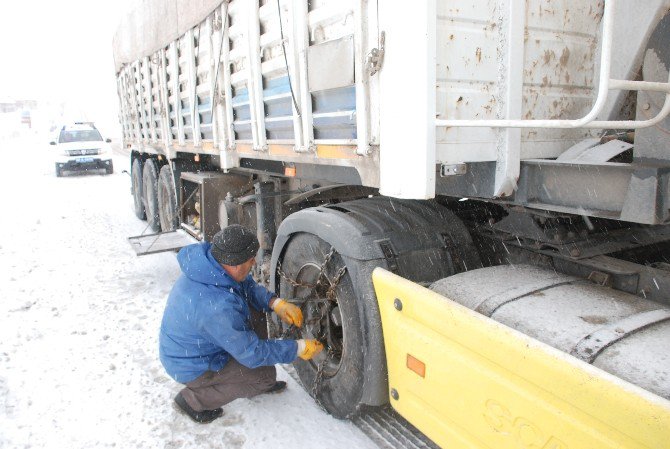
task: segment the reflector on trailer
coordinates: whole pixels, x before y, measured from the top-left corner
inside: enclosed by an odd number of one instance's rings
[[[426,368],[425,363],[416,358],[409,354],[407,354],[407,368],[417,373],[420,377],[425,378]]]
[[[295,177],[296,175],[296,168],[294,167],[285,167],[285,176],[291,177]]]

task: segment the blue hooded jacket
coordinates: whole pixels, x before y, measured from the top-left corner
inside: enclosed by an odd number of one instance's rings
[[[297,356],[297,343],[293,340],[261,340],[251,326],[250,305],[259,311],[269,311],[269,300],[275,295],[256,283],[250,275],[240,283],[235,281],[212,256],[209,242],[186,246],[179,252],[177,257],[183,273],[176,282],[168,298],[162,321],[159,340],[160,360],[169,375],[179,383],[187,383],[199,377],[208,370],[215,371],[222,369],[231,357],[248,368],[292,362]]]

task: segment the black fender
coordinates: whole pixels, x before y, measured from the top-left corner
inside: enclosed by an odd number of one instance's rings
[[[323,207],[317,207],[296,212],[285,219],[278,229],[271,260],[270,283],[274,290],[278,289],[277,267],[284,248],[292,236],[297,233],[309,233],[317,236],[332,246],[342,257],[349,270],[349,274],[354,285],[358,287],[356,291],[359,312],[363,328],[363,335],[366,343],[364,351],[364,373],[362,402],[369,405],[382,405],[388,401],[388,383],[382,331],[379,310],[374,290],[370,281],[372,270],[379,266],[389,269],[382,252],[374,243],[374,239],[356,222],[348,218],[346,214]]]
[[[452,274],[481,266],[479,258],[469,233],[458,217],[447,209],[433,201],[400,200],[382,197],[373,197],[327,206],[323,206],[301,210],[288,216],[279,226],[273,249],[270,268],[270,287],[276,291],[279,287],[277,270],[285,248],[292,236],[298,233],[309,233],[317,236],[332,246],[340,255],[346,263],[350,277],[355,286],[365,342],[364,355],[363,403],[370,405],[380,405],[388,402],[388,382],[382,330],[378,304],[371,279],[372,271],[379,266],[416,282],[432,282]]]

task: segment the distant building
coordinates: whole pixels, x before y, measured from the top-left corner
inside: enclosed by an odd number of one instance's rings
[[[16,100],[5,98],[0,98],[0,113],[9,113],[19,111],[17,110],[29,111],[37,107],[37,101],[33,100]]]

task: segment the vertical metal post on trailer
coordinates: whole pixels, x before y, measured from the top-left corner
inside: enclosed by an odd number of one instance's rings
[[[436,162],[436,129],[435,125],[436,103],[436,0],[427,0],[413,3],[411,7],[401,8],[390,2],[379,2],[380,30],[403,30],[385,33],[384,69],[379,72],[380,94],[380,193],[399,198],[424,199],[433,198],[435,194]]]
[[[223,92],[223,112],[225,116],[223,123],[225,132],[226,144],[225,150],[230,151],[234,150],[235,146],[234,123],[233,125],[234,117],[232,103],[232,89],[230,65],[230,38],[229,34],[230,28],[230,21],[229,17],[228,4],[224,3],[222,6],[222,30],[223,34],[222,45],[222,68],[219,69],[219,83]],[[229,168],[223,165],[228,163],[228,158],[222,157],[222,168]]]
[[[148,58],[143,58],[138,61],[138,67],[137,74],[139,93],[139,105],[141,113],[143,134],[142,132],[142,139],[145,144],[151,141],[151,131],[148,116],[148,109],[146,90],[146,78],[145,71]]]
[[[187,65],[186,63],[188,82],[188,95],[190,106],[191,121],[192,141],[195,146],[201,146],[201,139],[199,113],[197,115],[197,104],[198,100],[196,90],[196,85],[197,71],[193,29],[191,29],[186,32],[186,51]]]
[[[177,129],[177,141],[179,145],[184,145],[185,141],[184,136],[184,128],[182,112],[182,103],[180,89],[179,70],[180,72],[179,50],[177,46],[180,40],[178,39],[170,44],[170,50],[172,54],[172,69],[173,93],[174,103],[173,108]]]
[[[123,133],[123,140],[131,140],[132,138],[129,112],[127,104],[127,90],[125,84],[126,83],[125,70],[122,69],[117,79],[117,86],[119,98],[119,103],[120,121],[122,125]]]
[[[259,5],[258,0],[252,0],[248,2],[248,8],[247,12],[248,18],[247,38],[248,52],[248,74],[249,102],[252,120],[252,130],[255,130],[254,145],[254,150],[259,151],[267,151],[267,145],[263,96],[262,70],[261,65],[260,40]]]
[[[354,45],[355,43],[354,58],[354,64],[356,91],[356,104],[357,146],[356,153],[360,155],[367,155],[369,152],[370,138],[370,129],[369,120],[370,116],[369,97],[369,78],[366,73],[364,62],[365,54],[367,47],[368,28],[367,17],[367,1],[360,0],[354,10],[355,28]]]
[[[146,94],[147,117],[149,136],[149,140],[153,143],[157,141],[157,136],[155,126],[153,102],[153,88],[151,76],[151,71],[152,59],[148,56],[144,58],[143,70],[144,68],[144,90]]]
[[[212,132],[212,139],[215,148],[219,146],[219,125],[218,127],[219,117],[215,112],[218,112],[218,102],[216,90],[217,83],[215,79],[216,75],[216,68],[215,66],[218,61],[218,54],[214,54],[216,49],[214,42],[215,34],[213,13],[206,20],[206,25],[205,27],[207,39],[205,41],[207,45],[209,58],[207,64],[208,78],[209,82],[208,84],[210,103],[210,125]]]
[[[302,147],[297,148],[302,152],[311,152],[315,150],[314,145],[314,137],[312,107],[312,101],[309,89],[307,58],[307,51],[309,47],[310,40],[309,36],[308,9],[308,2],[304,0],[293,0],[292,7],[292,16],[295,20],[294,29],[295,42],[293,46],[296,59],[297,59],[297,72],[299,80],[298,86],[300,106],[302,118],[302,130],[303,134],[302,143]]]
[[[167,68],[167,61],[166,48],[161,49],[159,54],[160,59],[159,76],[159,87],[161,95],[161,115],[162,137],[165,154],[168,159],[171,159],[175,156],[172,154],[171,145],[173,140],[169,118],[169,98]]]
[[[305,144],[303,130],[302,113],[297,105],[301,100],[301,79],[299,75],[299,57],[297,44],[297,39],[303,37],[298,33],[296,25],[295,6],[292,0],[288,0],[288,17],[286,17],[280,12],[279,20],[286,18],[289,26],[285,28],[284,38],[285,40],[282,44],[282,50],[285,54],[287,65],[287,76],[293,96],[298,98],[292,98],[291,105],[294,133],[294,149],[297,153],[303,151]],[[284,26],[280,21],[280,27]],[[280,4],[277,8],[281,8]]]
[[[135,111],[136,141],[141,142],[143,137],[142,134],[142,128],[141,124],[142,114],[142,108],[141,101],[138,99],[140,90],[140,86],[138,80],[139,66],[139,62],[137,61],[132,64],[130,68],[132,80],[132,86],[128,86],[131,88],[131,94],[133,102],[133,108]]]
[[[501,83],[504,88],[503,96],[505,101],[503,106],[504,110],[499,112],[507,119],[520,119],[522,111],[523,85],[524,71],[517,68],[524,66],[525,28],[525,0],[509,0],[509,13],[503,16],[506,23],[506,34],[508,45],[503,49],[505,65],[500,67],[501,72],[499,78],[505,81]],[[521,130],[517,128],[507,128],[499,131],[497,147],[497,158],[495,179],[494,196],[498,197],[509,196],[515,192],[520,170]]]

